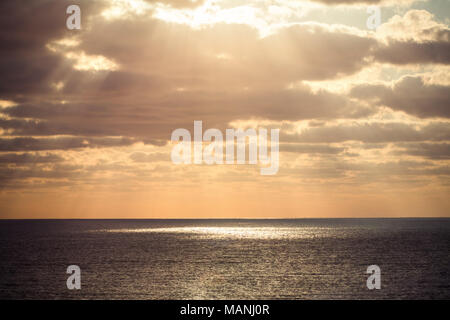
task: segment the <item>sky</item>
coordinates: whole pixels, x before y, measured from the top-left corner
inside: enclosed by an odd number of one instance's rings
[[[450,2],[446,0],[196,0],[71,0],[2,0],[0,9],[0,218],[289,218],[356,217],[450,217]],[[215,164],[176,164],[171,161],[171,133],[178,128],[185,128],[192,133],[195,119],[202,121],[204,129],[279,128],[279,171],[274,175],[260,175],[259,165]],[[77,4],[81,11],[81,29],[68,30],[66,7]],[[374,11],[366,11],[374,4],[379,11],[381,25],[370,29],[366,22]]]

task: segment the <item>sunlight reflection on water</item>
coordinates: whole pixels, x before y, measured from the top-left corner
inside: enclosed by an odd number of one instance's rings
[[[129,229],[117,229],[99,230],[103,232],[114,233],[155,233],[178,234],[184,234],[191,237],[210,238],[218,239],[229,238],[262,239],[307,239],[319,237],[324,237],[335,236],[335,231],[333,228],[301,227],[303,228],[275,227],[175,227],[171,228],[151,228]]]

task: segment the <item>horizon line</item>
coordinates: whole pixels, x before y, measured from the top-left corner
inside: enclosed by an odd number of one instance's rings
[[[301,217],[289,218],[285,217],[279,218],[270,217],[260,218],[0,218],[0,221],[13,220],[295,220],[318,219],[450,219],[450,216],[407,216],[403,217]]]

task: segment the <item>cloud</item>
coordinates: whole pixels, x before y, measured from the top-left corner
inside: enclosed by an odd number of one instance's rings
[[[130,159],[131,159],[136,162],[150,162],[165,161],[169,161],[170,159],[170,155],[169,153],[165,153],[159,152],[153,153],[135,152],[130,155]]]
[[[404,144],[397,145],[401,149],[393,151],[393,154],[399,155],[403,155],[403,154],[420,157],[436,160],[446,160],[450,159],[450,143],[408,143]]]
[[[261,39],[258,32],[250,26],[220,23],[200,29],[193,29],[183,25],[175,25],[162,21],[140,17],[131,24],[124,20],[110,21],[97,21],[93,31],[82,35],[80,48],[88,54],[105,56],[115,61],[127,71],[145,71],[149,74],[169,77],[174,87],[191,88],[196,85],[207,89],[209,85],[246,86],[257,86],[263,83],[284,83],[299,80],[332,78],[340,74],[352,74],[367,64],[364,59],[377,42],[373,39],[353,34],[347,29],[333,29],[322,25],[309,23],[292,25],[279,29],[276,33]],[[118,46],[116,37],[127,39],[127,46]]]
[[[450,42],[421,42],[419,43],[411,41],[406,41],[402,42],[393,40],[394,41],[389,41],[388,45],[382,45],[375,50],[374,55],[375,60],[381,62],[401,65],[412,64],[430,63],[439,64],[450,64]]]
[[[393,16],[386,22],[379,26],[377,30],[377,36],[381,36],[388,39],[394,39],[398,41],[405,41],[426,42],[435,41],[450,42],[450,28],[445,24],[437,22],[433,14],[425,10],[408,10],[403,16],[397,15]]]
[[[204,4],[206,0],[144,0],[146,1],[153,4],[156,2],[157,3],[165,4],[170,6],[174,8],[184,9],[185,8],[189,8],[191,9],[200,6]]]
[[[450,109],[448,105],[450,94],[450,86],[434,84],[426,84],[423,78],[419,76],[405,76],[395,83],[392,88],[384,85],[373,85],[367,84],[354,87],[351,91],[351,95],[362,100],[368,100],[378,105],[382,105],[387,106],[395,110],[400,110],[405,112],[422,118],[437,117],[450,118]]]
[[[42,166],[38,164],[34,165],[17,167],[12,167],[0,166],[0,188],[4,188],[7,187],[8,189],[17,185],[22,188],[29,188],[34,189],[40,185],[43,185],[49,187],[57,180],[62,179],[74,179],[69,184],[67,180],[63,185],[72,185],[75,183],[75,179],[82,176],[82,166],[66,165],[54,164],[44,170]],[[27,179],[31,179],[36,178],[41,181],[37,183],[37,186],[32,182]]]
[[[311,0],[309,1],[322,3],[328,5],[387,5],[406,5],[422,0]]]
[[[336,147],[328,145],[314,144],[306,144],[286,143],[282,143],[280,146],[280,152],[304,153],[309,154],[338,154],[344,151],[346,149],[342,147]]]
[[[0,94],[4,96],[12,96],[31,92],[43,94],[49,91],[49,83],[60,74],[66,73],[70,66],[65,64],[62,57],[48,50],[46,46],[49,42],[72,35],[66,27],[66,8],[71,4],[79,4],[83,9],[84,21],[88,21],[89,16],[98,13],[105,4],[105,1],[94,1],[84,0],[70,1],[66,0],[58,1],[39,1],[30,6],[31,2],[24,0],[6,0],[0,2],[0,38],[2,59],[0,61]]]
[[[21,137],[19,138],[0,138],[0,151],[27,151],[50,150],[64,150],[80,148],[87,148],[110,147],[125,146],[133,144],[136,141],[126,138],[92,138],[88,137],[84,138],[80,137],[61,137],[43,138]]]
[[[144,140],[165,140],[174,128],[191,125],[194,116],[217,126],[224,126],[230,121],[241,118],[295,119],[330,118],[356,118],[370,115],[374,110],[346,97],[324,91],[313,93],[309,88],[297,85],[287,91],[286,86],[304,79],[334,78],[342,74],[351,74],[366,65],[364,58],[376,41],[339,29],[335,29],[317,24],[299,24],[280,29],[276,34],[263,38],[249,26],[229,24],[218,24],[198,31],[183,25],[175,25],[143,16],[136,17],[131,24],[129,19],[106,20],[98,15],[105,6],[91,7],[83,5],[83,18],[91,22],[88,30],[77,33],[76,39],[62,27],[55,26],[61,21],[49,21],[52,27],[48,34],[35,41],[35,48],[26,48],[23,58],[17,58],[17,64],[4,63],[3,88],[0,80],[0,94],[15,101],[18,105],[0,110],[9,117],[0,119],[0,127],[12,135],[35,135],[123,136]],[[92,72],[88,66],[67,57],[67,52],[83,52],[85,57],[103,57],[120,65],[120,70]],[[42,22],[45,18],[39,14],[34,19]],[[325,57],[322,52],[339,52]],[[120,44],[116,39],[124,39],[126,45]],[[42,74],[34,68],[42,68]],[[51,10],[61,10],[59,6]],[[39,51],[43,56],[35,55]]]
[[[42,155],[34,153],[18,153],[20,154],[12,153],[5,154],[0,154],[0,163],[13,163],[17,164],[34,163],[52,163],[59,162],[65,160],[61,156],[53,154],[49,154],[49,153]]]
[[[403,16],[395,15],[379,27],[376,34],[382,41],[378,47],[374,50],[374,57],[376,61],[401,65],[410,64],[432,63],[437,64],[450,64],[450,30],[447,25],[438,22],[434,20],[434,15],[425,10],[409,10]]]
[[[351,123],[337,124],[319,127],[313,127],[305,128],[301,133],[289,134],[284,133],[280,134],[280,140],[285,142],[320,143],[333,143],[349,141],[360,141],[366,143],[398,142],[407,141],[443,141],[450,140],[450,127],[447,122],[432,122],[417,129],[413,124],[389,122],[364,122],[362,123]]]

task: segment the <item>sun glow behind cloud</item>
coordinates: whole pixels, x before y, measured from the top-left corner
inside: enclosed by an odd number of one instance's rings
[[[118,64],[104,56],[98,55],[89,55],[82,51],[77,49],[81,43],[77,38],[64,38],[51,42],[46,45],[47,49],[53,52],[58,53],[64,54],[65,57],[73,62],[73,67],[75,70],[88,71],[115,71],[119,69]],[[62,89],[65,84],[61,81],[60,81],[53,84],[53,87],[58,90]]]
[[[153,7],[150,3],[143,0],[110,0],[110,6],[101,13],[101,14],[105,19],[110,20],[121,18],[131,15],[140,15],[144,14]]]
[[[276,3],[268,6],[264,5],[259,1],[242,2],[242,4],[231,7],[226,7],[226,1],[221,1],[207,0],[203,5],[193,9],[185,9],[173,8],[165,6],[156,6],[153,16],[158,19],[168,22],[180,24],[185,24],[193,28],[200,28],[209,26],[220,23],[233,24],[241,24],[248,25],[258,30],[262,36],[266,36],[274,32],[278,28],[288,24],[292,17],[298,18],[304,15],[311,9],[318,6],[312,3],[306,2],[298,3],[294,5],[284,6],[280,3]]]
[[[104,56],[96,55],[87,55],[83,52],[69,52],[65,54],[67,58],[72,60],[75,62],[73,67],[77,70],[88,71],[114,71],[119,69],[118,65]]]

